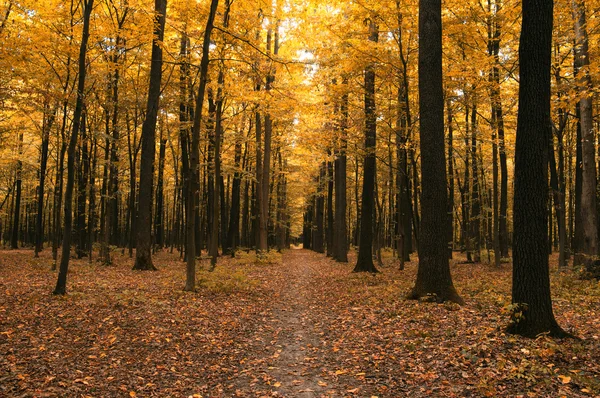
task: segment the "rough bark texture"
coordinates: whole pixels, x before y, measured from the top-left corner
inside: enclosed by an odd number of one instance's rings
[[[162,61],[163,57],[161,45],[164,34],[166,7],[167,0],[155,0],[156,21],[152,49],[149,88],[145,119],[142,128],[141,141],[141,156],[138,213],[136,225],[137,232],[136,247],[136,258],[133,270],[157,270],[152,262],[151,252],[152,238],[152,210],[155,145],[156,128],[162,77]]]
[[[563,333],[554,318],[551,299],[548,263],[547,201],[548,197],[548,142],[551,132],[550,99],[550,72],[553,8],[553,0],[523,0],[523,22],[519,48],[520,74],[519,102],[515,156],[514,206],[513,283],[512,295],[513,309],[513,320],[507,331],[529,337],[534,337],[541,333],[559,335]]]
[[[372,252],[373,230],[373,221],[375,209],[375,202],[374,200],[375,192],[376,159],[375,154],[376,147],[375,76],[374,64],[369,64],[365,70],[365,97],[364,101],[365,113],[365,151],[362,198],[362,203],[360,225],[360,231],[359,250],[357,262],[353,272],[378,272],[373,263]],[[377,42],[379,33],[375,21],[371,20],[369,30],[369,40],[373,42]]]
[[[429,297],[437,301],[453,301],[462,304],[462,300],[454,288],[451,277],[447,252],[447,188],[444,144],[444,105],[442,75],[442,49],[441,0],[419,0],[419,93],[420,116],[421,182],[422,191],[421,202],[421,224],[419,234],[419,263],[416,283],[408,297],[414,299]]]

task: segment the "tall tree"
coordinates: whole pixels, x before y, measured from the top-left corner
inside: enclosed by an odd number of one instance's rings
[[[581,131],[582,176],[581,183],[581,199],[580,206],[582,239],[579,246],[580,251],[575,257],[576,264],[590,265],[593,260],[598,256],[598,221],[597,208],[595,148],[596,143],[593,122],[593,108],[592,104],[593,94],[590,72],[589,48],[586,21],[585,4],[583,0],[572,0],[573,14],[575,22],[574,28],[575,34],[574,63],[576,76],[578,81],[579,101],[579,120]]]
[[[348,93],[347,89],[348,83],[346,76],[343,79],[343,92],[340,105],[340,124],[339,128],[340,136],[339,143],[334,163],[334,171],[335,213],[334,220],[333,255],[334,259],[340,262],[348,262],[347,251],[348,251],[346,214],[347,206],[347,140],[348,118]]]
[[[149,89],[146,108],[146,117],[142,125],[141,148],[140,182],[138,208],[138,215],[136,225],[137,236],[136,241],[136,258],[133,270],[157,270],[153,264],[151,251],[152,239],[152,210],[155,148],[156,144],[156,128],[161,88],[163,56],[162,44],[165,24],[167,0],[155,0],[155,24],[151,58]]]
[[[444,104],[442,74],[442,37],[441,0],[419,0],[419,93],[421,168],[421,225],[419,231],[419,245],[418,249],[419,263],[416,283],[408,297],[414,299],[434,295],[436,300],[464,303],[454,288],[450,272],[447,248],[448,233],[446,228],[447,222],[447,190],[444,136]]]
[[[354,272],[377,272],[373,262],[372,254],[373,230],[373,221],[375,210],[375,199],[376,151],[376,119],[375,88],[375,72],[374,63],[370,62],[365,68],[364,77],[365,84],[364,93],[365,125],[365,150],[363,179],[362,202],[360,225],[360,231],[359,250],[358,257]],[[369,42],[378,43],[379,31],[378,24],[371,18],[369,21]]]
[[[79,51],[78,66],[78,74],[77,97],[75,109],[73,116],[72,130],[68,145],[67,180],[64,203],[64,226],[61,259],[57,281],[53,294],[58,295],[62,295],[66,294],[66,287],[67,277],[70,255],[72,227],[72,203],[75,172],[75,154],[79,132],[81,127],[82,111],[84,103],[84,94],[86,74],[87,70],[86,65],[86,61],[87,45],[89,37],[90,18],[93,6],[93,0],[82,0],[83,4],[83,24],[82,37]]]
[[[520,72],[519,100],[515,157],[515,172],[513,214],[514,218],[512,303],[514,307],[513,320],[507,331],[529,337],[534,337],[541,333],[548,333],[554,336],[565,335],[553,316],[550,286],[548,260],[547,202],[548,196],[548,140],[551,134],[550,97],[551,49],[553,22],[553,0],[522,0],[522,28],[519,47]]]
[[[195,235],[199,233],[199,229],[196,224],[197,220],[197,209],[199,202],[199,152],[200,130],[202,119],[202,112],[208,76],[210,41],[211,34],[214,26],[214,20],[218,5],[218,0],[212,0],[203,38],[202,55],[200,66],[200,77],[192,130],[191,145],[189,159],[189,164],[190,174],[188,184],[188,194],[186,200],[186,235],[187,239],[186,252],[186,280],[185,291],[195,291],[195,265],[197,249],[196,244],[197,240]]]

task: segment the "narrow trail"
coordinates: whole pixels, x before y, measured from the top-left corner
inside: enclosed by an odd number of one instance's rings
[[[324,380],[325,375],[318,365],[324,362],[322,357],[320,333],[312,315],[314,315],[312,310],[317,304],[311,290],[315,282],[314,277],[317,265],[314,260],[314,253],[302,250],[292,250],[287,252],[284,258],[287,274],[281,297],[273,310],[273,319],[275,330],[275,339],[273,343],[276,349],[274,366],[269,371],[271,375],[276,381],[278,393],[284,396],[303,397],[318,397],[327,393],[327,384]]]

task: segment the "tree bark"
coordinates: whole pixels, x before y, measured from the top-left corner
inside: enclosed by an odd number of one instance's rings
[[[463,301],[454,288],[451,277],[447,252],[447,186],[445,161],[444,124],[444,106],[442,72],[442,35],[441,0],[419,0],[419,88],[421,171],[421,187],[422,191],[421,204],[421,225],[419,231],[419,244],[418,248],[419,262],[416,283],[408,297],[412,299],[418,299],[422,297],[431,297],[438,301],[453,301],[462,305]]]
[[[541,333],[548,333],[553,336],[560,336],[564,334],[555,320],[552,309],[548,262],[547,202],[548,196],[548,140],[551,134],[550,99],[551,48],[553,15],[553,2],[549,0],[523,0],[522,25],[519,49],[520,73],[519,101],[515,157],[514,206],[513,280],[512,295],[513,311],[512,322],[508,329],[508,332],[534,338]]]
[[[137,236],[136,243],[136,258],[133,270],[157,270],[153,264],[151,251],[152,241],[152,213],[153,191],[154,165],[156,138],[156,127],[161,89],[163,56],[162,45],[165,24],[167,0],[155,0],[155,27],[152,48],[149,89],[146,110],[146,117],[142,126],[141,143],[141,155],[138,212],[136,227]]]
[[[582,159],[581,200],[580,204],[582,241],[575,258],[575,265],[584,265],[590,267],[598,255],[598,219],[596,203],[597,199],[596,192],[595,132],[593,125],[592,83],[589,68],[590,64],[588,46],[588,37],[586,23],[585,5],[583,0],[572,0],[573,14],[575,22],[574,30],[576,43],[574,50],[575,57],[574,64],[580,98],[579,103],[579,120],[581,128],[581,149]]]
[[[375,76],[375,64],[369,63],[365,69],[364,76],[365,85],[364,98],[365,120],[365,149],[363,182],[359,248],[358,258],[353,272],[369,272],[373,273],[378,272],[373,262],[372,250],[373,236],[373,221],[375,209],[374,197],[375,193],[376,155],[376,129]],[[374,20],[369,20],[369,41],[378,43],[379,29]]]

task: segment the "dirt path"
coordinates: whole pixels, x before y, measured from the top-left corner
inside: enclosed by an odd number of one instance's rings
[[[286,253],[284,260],[288,274],[280,299],[273,311],[273,319],[275,330],[275,339],[273,343],[276,349],[274,366],[269,371],[270,375],[276,380],[275,385],[278,393],[285,396],[302,397],[318,397],[327,394],[327,384],[324,380],[326,376],[318,365],[323,363],[321,347],[321,342],[311,309],[316,306],[315,299],[310,288],[314,286],[314,278],[316,264],[313,259],[314,254],[303,250],[292,250]]]

